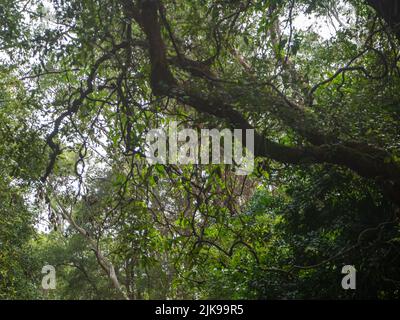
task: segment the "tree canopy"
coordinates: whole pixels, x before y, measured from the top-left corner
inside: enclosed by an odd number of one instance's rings
[[[396,0],[84,0],[3,0],[0,6],[0,299],[230,299],[399,298],[400,243],[399,225],[400,207],[400,3]],[[236,175],[233,164],[151,164],[146,161],[146,136],[151,129],[164,128],[175,121],[182,128],[254,129],[255,168],[249,176]],[[56,290],[41,289],[42,266],[53,265],[58,273]],[[357,290],[342,290],[343,265],[353,265],[357,271]]]

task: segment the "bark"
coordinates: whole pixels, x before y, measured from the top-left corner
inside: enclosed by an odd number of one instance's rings
[[[379,16],[383,18],[388,25],[389,25],[393,32],[397,37],[400,41],[400,0],[367,0],[368,4],[375,9]]]

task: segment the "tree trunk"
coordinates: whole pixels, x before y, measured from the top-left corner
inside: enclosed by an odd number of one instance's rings
[[[400,0],[367,0],[367,3],[377,11],[377,12],[385,21],[390,27],[399,40],[400,40]]]

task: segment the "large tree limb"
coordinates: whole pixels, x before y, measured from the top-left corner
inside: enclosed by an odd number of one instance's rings
[[[400,167],[391,158],[389,153],[361,143],[333,143],[329,140],[325,142],[324,137],[318,137],[318,134],[310,138],[312,145],[304,147],[292,147],[279,144],[256,132],[255,141],[256,145],[255,156],[268,157],[280,162],[295,164],[319,164],[328,163],[347,167],[363,177],[383,181],[385,191],[391,189],[388,193],[394,202],[400,204],[400,180]],[[161,35],[161,26],[158,16],[159,0],[145,1],[139,1],[138,7],[133,7],[130,1],[124,0],[125,5],[128,5],[131,15],[142,28],[149,42],[149,51],[151,67],[151,85],[154,95],[164,95],[175,98],[179,101],[193,107],[199,112],[209,114],[226,121],[238,129],[248,129],[253,127],[241,113],[220,99],[215,99],[198,93],[183,85],[179,85],[169,68],[164,41]],[[295,106],[288,105],[294,109],[285,109],[293,121],[291,126],[301,132],[301,124],[304,119],[296,120]],[[307,123],[304,123],[304,135],[311,131],[306,129]],[[289,123],[285,117],[285,111],[280,116]]]

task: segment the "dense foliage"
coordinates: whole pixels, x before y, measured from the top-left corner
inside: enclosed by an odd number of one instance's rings
[[[400,125],[400,5],[397,0],[372,1],[294,0],[1,0],[0,11],[0,299],[318,299],[391,299],[400,297]],[[145,158],[148,130],[167,126],[175,120],[183,128],[255,129],[255,170],[248,176],[236,175],[233,165],[191,165],[149,164]],[[353,265],[357,271],[357,290],[344,290],[341,285],[343,265]],[[41,288],[42,268],[47,264],[56,268],[57,286],[54,291]]]

